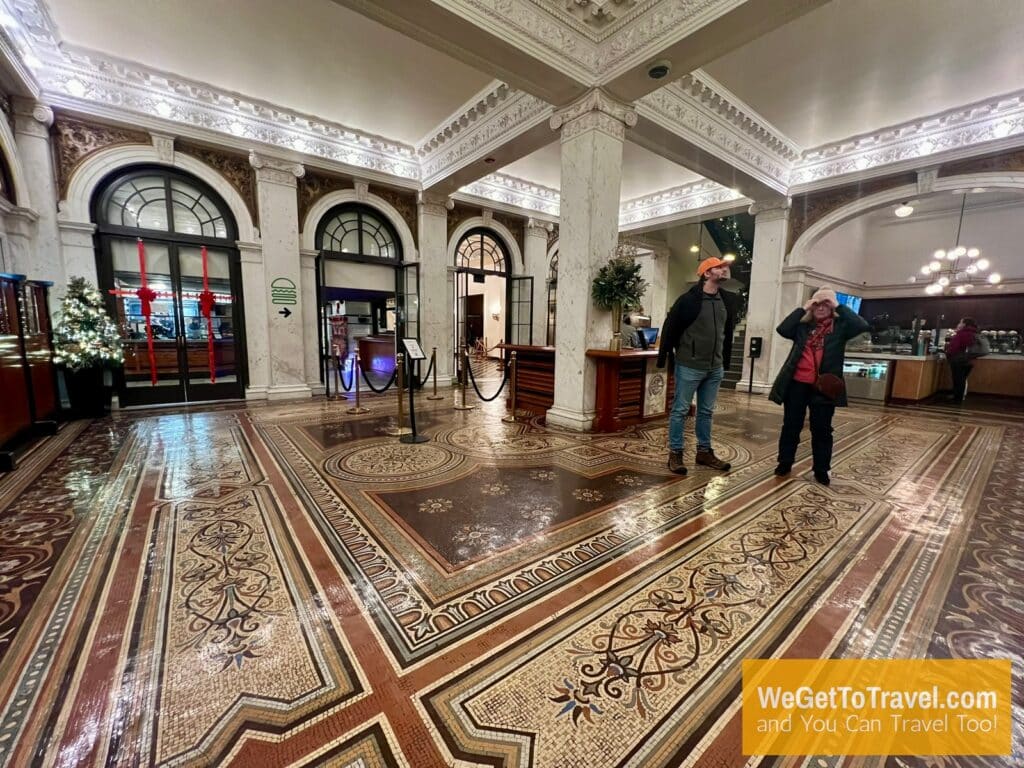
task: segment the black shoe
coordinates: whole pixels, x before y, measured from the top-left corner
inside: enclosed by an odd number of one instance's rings
[[[789,475],[793,464],[780,461],[774,471],[774,475],[782,477],[783,476]]]
[[[828,472],[818,471],[814,471],[814,477],[817,482],[823,485],[828,486],[830,485],[830,478]]]
[[[707,466],[713,469],[723,471],[727,471],[731,469],[731,464],[716,457],[712,449],[704,450],[698,448],[695,459],[695,463],[699,465]]]
[[[670,451],[668,461],[668,469],[675,474],[683,476],[687,475],[687,469],[683,464],[683,455],[682,451]]]

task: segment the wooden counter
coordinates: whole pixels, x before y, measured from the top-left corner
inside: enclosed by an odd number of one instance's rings
[[[615,350],[593,349],[586,352],[587,357],[596,360],[597,372],[594,429],[600,432],[611,432],[655,418],[663,417],[670,406],[674,383],[669,371],[656,369],[658,350]]]
[[[967,394],[986,394],[1016,397],[1024,397],[1024,355],[988,355],[972,361],[973,369],[968,377]],[[952,391],[952,382],[950,368],[946,361],[942,361],[939,368],[938,389]]]
[[[893,380],[889,398],[897,400],[919,401],[931,396],[937,391],[939,382],[940,369],[944,363],[934,357],[897,360],[894,367]]]
[[[555,373],[555,348],[548,346],[504,345],[500,345],[506,355],[516,351],[516,407],[543,416],[553,403],[553,397]]]
[[[357,338],[357,342],[362,370],[370,370],[389,375],[395,370],[395,337],[391,335],[382,335],[380,336],[368,336]]]

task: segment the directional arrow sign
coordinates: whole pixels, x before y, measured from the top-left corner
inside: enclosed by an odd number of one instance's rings
[[[283,316],[286,318],[290,316],[291,314],[291,310],[286,307],[285,307],[280,310],[279,310],[278,314]]]

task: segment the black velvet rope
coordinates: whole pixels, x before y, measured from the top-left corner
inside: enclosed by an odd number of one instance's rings
[[[422,390],[429,379],[433,370],[435,362],[435,357],[433,354],[431,357],[430,364],[425,374],[421,378],[419,383],[416,387],[417,390]]]
[[[345,382],[344,372],[340,359],[338,362],[338,367],[339,377],[343,391],[348,392],[352,390],[353,385],[355,382],[355,366],[354,359],[350,369],[350,376],[347,385]]]
[[[484,397],[480,391],[475,380],[471,365],[467,365],[470,380],[479,399],[485,402],[490,402],[496,399],[501,393],[509,378],[510,364],[507,362],[504,367],[504,372],[502,381],[498,389],[494,395],[490,397]]]
[[[395,383],[397,375],[397,369],[393,372],[391,377],[385,386],[379,389],[373,386],[367,377],[364,369],[360,365],[360,371],[364,381],[370,390],[377,394],[381,394],[388,390]]]

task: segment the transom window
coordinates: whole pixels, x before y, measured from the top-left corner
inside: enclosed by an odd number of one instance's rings
[[[318,249],[334,256],[356,260],[394,262],[401,261],[401,253],[396,234],[388,222],[375,209],[356,204],[342,204],[328,213],[318,226],[316,241]]]
[[[105,195],[99,211],[101,223],[118,227],[158,231],[207,238],[228,239],[232,237],[229,227],[227,213],[213,196],[190,182],[166,173],[150,173],[134,174],[114,184]]]
[[[507,257],[505,249],[500,240],[487,230],[475,228],[462,237],[456,249],[455,267],[493,274],[507,275]]]

